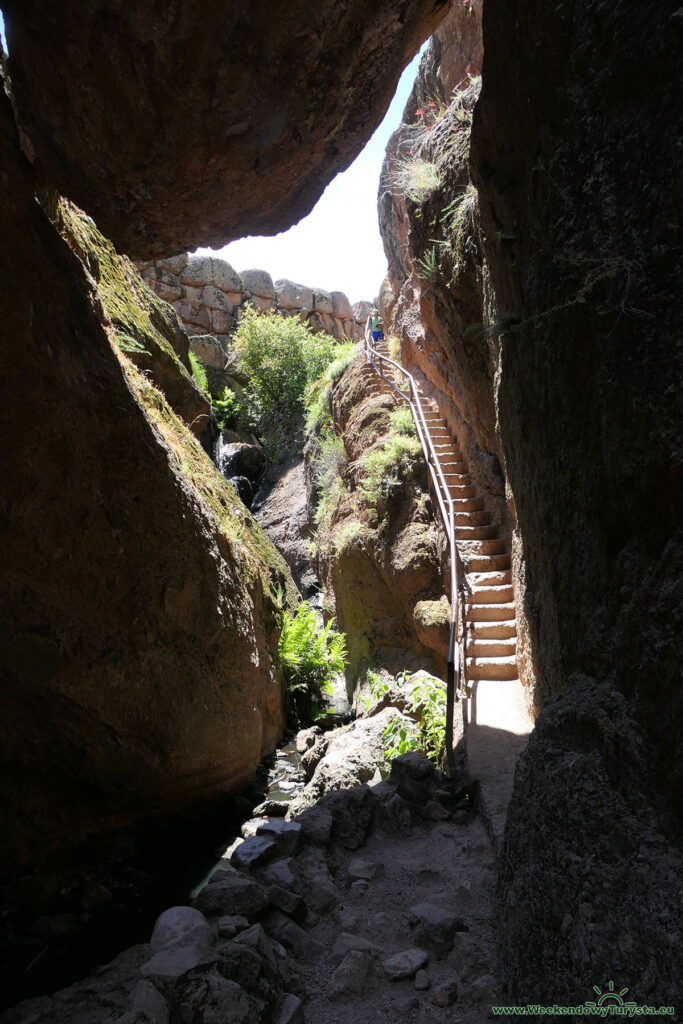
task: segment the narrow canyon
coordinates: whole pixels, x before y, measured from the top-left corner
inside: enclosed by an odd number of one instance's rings
[[[0,144],[3,388],[0,739],[2,778],[0,877],[0,1024],[433,1024],[531,1017],[647,1014],[677,1020],[683,1006],[681,584],[681,327],[683,194],[680,51],[683,11],[674,3],[514,0],[321,0],[144,3],[3,1],[8,53],[1,52]],[[275,235],[304,218],[335,176],[353,162],[384,117],[402,72],[424,43],[419,69],[377,182],[377,213],[389,274],[368,284],[364,300],[194,252],[252,235]]]

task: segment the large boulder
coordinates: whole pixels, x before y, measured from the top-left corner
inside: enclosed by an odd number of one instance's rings
[[[287,279],[280,279],[275,282],[276,297],[278,308],[283,310],[290,311],[311,310],[313,306],[313,292],[311,288],[294,282]]]
[[[393,2],[291,0],[286,6],[271,0],[208,5],[192,0],[161,14],[155,6],[118,3],[113,10],[98,0],[86,0],[76,6],[45,5],[41,0],[8,0],[3,5],[20,117],[35,152],[40,183],[60,190],[88,210],[119,249],[137,257],[159,256],[252,234],[275,234],[308,214],[330,179],[350,164],[384,116],[403,68],[449,8],[447,0]]]

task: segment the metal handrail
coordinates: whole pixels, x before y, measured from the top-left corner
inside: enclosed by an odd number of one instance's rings
[[[365,324],[365,350],[368,360],[379,376],[389,384],[410,407],[418,435],[433,482],[449,546],[450,559],[451,611],[450,634],[447,664],[447,696],[445,745],[448,767],[453,771],[455,767],[452,738],[453,731],[454,702],[461,692],[466,693],[465,665],[460,673],[455,661],[455,654],[460,584],[458,573],[459,556],[455,535],[455,515],[453,503],[427,424],[422,403],[414,377],[402,366],[374,349],[370,341],[371,337],[370,316]],[[382,372],[384,362],[401,372],[409,382],[412,399]],[[375,357],[379,362],[379,367],[375,361]]]

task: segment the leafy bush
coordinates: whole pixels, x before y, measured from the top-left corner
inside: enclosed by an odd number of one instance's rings
[[[288,691],[293,697],[300,721],[311,720],[314,703],[322,703],[324,693],[330,693],[334,676],[344,671],[347,663],[346,643],[344,634],[335,630],[335,620],[331,620],[325,625],[321,625],[315,612],[308,604],[302,603],[293,616],[286,612],[278,648],[282,672]]]
[[[213,407],[218,425],[221,430],[227,428],[235,427],[239,419],[242,410],[241,403],[238,397],[232,389],[226,385],[219,397],[213,399]]]
[[[300,433],[305,394],[311,383],[319,378],[337,353],[334,338],[322,332],[315,333],[296,317],[284,317],[274,311],[260,312],[248,306],[245,310],[234,338],[234,346],[240,366],[250,382],[245,390],[250,412],[257,429],[263,438],[267,461],[272,464],[281,458]]]
[[[206,398],[210,400],[210,393],[206,371],[204,367],[195,354],[190,351],[189,356],[193,376],[200,390]]]
[[[420,751],[436,763],[437,767],[443,768],[446,754],[444,741],[446,721],[446,687],[442,681],[433,677],[421,678],[418,682],[410,687],[408,709],[417,719],[414,730],[402,718],[394,717],[383,731],[383,746],[385,759],[389,762],[399,755],[412,751]],[[405,677],[399,675],[396,682],[403,682]]]
[[[313,476],[316,486],[319,490],[325,492],[329,490],[336,476],[340,475],[347,462],[346,451],[342,439],[336,435],[332,429],[328,427],[323,430],[317,441],[316,451],[311,464]]]

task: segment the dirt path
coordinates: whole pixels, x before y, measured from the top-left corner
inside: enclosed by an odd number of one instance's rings
[[[324,953],[302,968],[306,981],[305,1021],[309,1024],[362,1024],[366,1022],[432,1024],[460,1021],[470,1024],[491,1019],[491,1003],[496,1001],[496,946],[492,922],[492,902],[495,873],[493,850],[480,818],[476,816],[467,824],[445,822],[416,824],[409,835],[371,835],[363,849],[344,856],[334,877],[341,894],[339,905],[306,931],[326,948]],[[402,980],[388,980],[383,963],[392,954],[415,947],[416,937],[410,926],[411,907],[426,903],[454,914],[468,930],[456,931],[450,952],[448,934],[435,925],[431,941],[427,933],[418,938],[429,958],[420,975]],[[354,970],[338,972],[342,950],[363,946],[363,939],[374,946],[365,957],[357,957]],[[372,876],[367,881],[353,880],[357,874]]]

